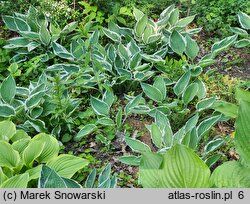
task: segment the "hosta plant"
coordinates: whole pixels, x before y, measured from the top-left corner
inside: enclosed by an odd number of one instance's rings
[[[22,130],[16,130],[16,126],[10,121],[5,120],[0,122],[0,169],[0,188],[23,188],[35,185],[35,184],[41,173],[44,168],[43,165],[44,164],[53,170],[53,172],[64,178],[69,182],[71,181],[70,178],[79,170],[83,168],[88,165],[88,161],[84,159],[72,155],[64,154],[59,155],[59,144],[57,140],[53,137],[44,133],[40,133],[32,138],[25,132]]]

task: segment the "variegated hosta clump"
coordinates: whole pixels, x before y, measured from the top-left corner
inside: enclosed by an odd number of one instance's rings
[[[242,38],[237,41],[235,43],[235,47],[237,48],[241,48],[246,47],[250,45],[250,34],[248,32],[250,29],[250,16],[243,12],[239,12],[238,17],[239,22],[242,28],[234,27],[231,28],[231,29],[235,34],[240,35],[238,36]]]
[[[41,60],[44,62],[53,57],[52,51],[52,47],[53,43],[59,39],[63,39],[77,27],[77,23],[73,22],[67,25],[62,29],[56,24],[49,21],[45,14],[41,13],[35,8],[31,6],[26,14],[15,13],[13,16],[3,16],[3,20],[7,28],[18,33],[21,37],[15,37],[7,40],[7,45],[3,46],[7,49],[13,50],[16,54],[11,58],[10,62],[20,62],[25,61],[32,57],[39,55],[43,55]]]
[[[134,150],[141,153],[141,157],[137,157],[129,156],[120,158],[122,162],[132,165],[138,165],[140,169],[139,171],[140,181],[143,187],[148,188],[206,188],[210,187],[245,188],[250,188],[250,130],[249,126],[250,118],[250,102],[249,93],[240,100],[238,115],[236,119],[236,131],[235,138],[236,150],[240,157],[240,161],[228,161],[217,167],[213,173],[211,174],[209,167],[191,148],[187,146],[186,141],[182,144],[177,143],[179,138],[174,137],[173,144],[167,152],[154,152],[146,145],[134,139],[130,138],[126,140],[127,144]],[[161,131],[157,128],[157,124],[153,124],[151,128],[152,139],[155,145],[159,147],[161,145],[170,141],[168,137],[156,136],[161,135]],[[214,145],[210,143],[206,145],[205,149],[212,151],[221,142],[217,141],[214,141]],[[205,130],[208,125],[203,122],[198,126],[198,133]],[[191,136],[188,141],[194,144],[197,140],[196,135],[195,137]],[[186,124],[185,128],[191,127],[191,124],[195,124],[193,121]],[[164,132],[170,132],[168,129]]]
[[[63,188],[82,187],[70,178],[79,170],[88,165],[88,161],[82,158],[66,154],[57,155],[59,154],[59,143],[53,136],[41,133],[31,138],[27,133],[22,130],[16,130],[16,126],[10,121],[5,120],[0,122],[0,188],[16,188],[37,187],[35,186],[30,186],[30,180],[39,180],[38,187],[56,187]]]

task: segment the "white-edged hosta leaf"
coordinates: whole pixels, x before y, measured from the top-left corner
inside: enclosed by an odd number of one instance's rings
[[[91,134],[93,132],[97,129],[96,125],[92,124],[88,124],[84,126],[77,134],[74,138],[75,141],[79,141],[84,137],[87,135]]]
[[[148,22],[148,18],[147,15],[143,15],[137,22],[135,26],[135,33],[138,37],[142,37],[142,35],[146,27]]]
[[[153,87],[157,88],[161,93],[163,97],[164,100],[166,97],[166,85],[164,80],[163,77],[156,77],[155,81],[154,82]]]
[[[239,12],[238,17],[239,21],[241,25],[244,29],[250,29],[250,16],[249,16],[245,13],[243,12]]]
[[[197,111],[200,111],[211,108],[213,105],[216,99],[214,98],[216,97],[210,97],[212,98],[207,98],[202,100],[197,103],[196,107]]]
[[[248,39],[242,39],[238,41],[237,40],[234,46],[237,48],[242,48],[250,45],[250,40]]]
[[[97,115],[109,115],[109,112],[110,108],[108,104],[101,100],[97,98],[93,97],[91,97],[90,102],[93,109]]]
[[[195,40],[194,40],[188,35],[187,34],[185,38],[186,40],[186,48],[185,52],[188,57],[192,60],[194,60],[194,58],[198,55],[199,51],[199,47]]]
[[[65,35],[75,30],[76,28],[78,23],[76,22],[72,22],[68,24],[62,29],[61,33]]]
[[[226,116],[234,118],[236,118],[238,114],[238,109],[240,108],[236,105],[235,104],[223,101],[216,101],[213,105],[212,107],[214,110],[219,112],[225,115]]]
[[[55,42],[52,42],[52,46],[54,54],[64,59],[73,60],[74,58],[72,54],[65,49],[67,48],[65,48],[61,45]]]
[[[188,132],[192,130],[197,124],[199,117],[199,116],[200,115],[196,114],[188,120],[185,125],[185,131]]]
[[[130,101],[129,100],[128,104],[125,106],[124,111],[127,116],[131,110],[130,109],[134,107],[138,106],[142,99],[142,94],[140,94],[135,97]]]
[[[178,31],[174,30],[171,34],[169,38],[170,46],[173,51],[179,55],[183,55],[182,54],[185,50],[186,44],[186,40],[184,38]]]
[[[162,146],[162,142],[163,138],[162,139],[162,134],[158,126],[154,123],[152,123],[150,133],[151,131],[151,137],[154,144],[159,148],[163,147]]]
[[[199,87],[199,89],[197,93],[197,95],[199,99],[199,100],[206,97],[207,89],[206,90],[206,85],[202,81],[197,79],[196,81],[195,79],[195,83],[197,83]]]
[[[8,105],[1,104],[0,107],[0,117],[8,117],[15,116],[16,114],[15,110],[12,106]]]
[[[99,119],[98,119],[96,123],[96,124],[100,124],[106,126],[114,126],[115,125],[113,120],[107,117],[103,117]]]
[[[160,90],[149,84],[143,83],[142,81],[141,86],[142,88],[144,93],[151,99],[155,101],[160,102],[164,99],[162,94]]]
[[[3,21],[8,29],[12,30],[13,31],[17,31],[18,29],[14,19],[14,17],[10,16],[4,16],[2,17]]]
[[[191,16],[189,16],[181,19],[177,22],[176,27],[183,27],[184,28],[185,27],[193,21],[195,17],[195,15]]]
[[[235,35],[225,38],[222,40],[218,42],[214,43],[211,49],[212,53],[214,53],[216,55],[222,51],[226,49],[234,43],[238,36],[236,35]]]
[[[88,160],[78,157],[71,155],[66,154],[62,154],[52,160],[49,161],[46,165],[48,166],[56,172],[61,176],[66,178],[70,178],[78,171],[88,165]]]
[[[115,42],[119,42],[117,43],[121,42],[121,36],[118,34],[117,33],[105,28],[102,28],[103,31],[106,36]]]
[[[186,103],[186,105],[193,100],[197,93],[199,88],[197,84],[198,83],[191,83],[186,89],[183,93],[183,101],[185,105]]]
[[[16,93],[16,84],[14,78],[10,75],[5,79],[4,79],[1,85],[0,91],[1,95],[1,98],[7,103],[11,103],[12,99],[13,100]]]
[[[46,23],[43,23],[40,28],[39,32],[39,36],[42,43],[43,44],[46,46],[47,46],[49,45],[51,41],[51,37],[49,31],[48,31]]]
[[[198,133],[198,137],[200,138],[208,131],[218,122],[221,117],[221,115],[216,115],[218,116],[214,116],[207,119],[201,122],[197,128]]]
[[[189,83],[191,77],[191,73],[192,72],[188,71],[186,73],[182,75],[182,76],[176,83],[174,87],[174,93],[178,96],[183,93],[184,89],[185,90]]]
[[[150,147],[146,144],[136,139],[131,138],[129,137],[125,137],[125,140],[127,144],[133,151],[141,153],[146,152],[151,152],[151,151]]]
[[[144,13],[138,9],[134,7],[133,12],[134,18],[135,16],[136,21],[140,21],[138,20],[141,19],[144,15]]]
[[[225,141],[222,139],[218,138],[218,139],[213,140],[207,143],[205,147],[204,146],[205,154],[208,154],[213,151],[217,149],[223,145]]]

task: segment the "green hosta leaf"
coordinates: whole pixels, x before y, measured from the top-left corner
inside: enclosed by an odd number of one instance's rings
[[[44,133],[41,133],[32,138],[32,140],[42,141],[44,145],[44,147],[40,155],[36,160],[41,163],[50,161],[50,160],[54,158],[58,155],[59,151],[59,144],[57,140],[57,139],[50,135],[48,135]]]
[[[205,150],[205,154],[208,154],[213,151],[217,149],[223,145],[224,144],[224,140],[219,138],[215,140],[213,140],[207,143],[204,149]]]
[[[250,29],[250,16],[249,16],[245,13],[243,12],[239,12],[238,17],[239,21],[241,25],[244,29]]]
[[[49,32],[45,23],[43,23],[40,28],[39,32],[39,36],[42,43],[43,44],[46,46],[47,46],[49,45],[51,41],[51,37]]]
[[[137,22],[135,26],[135,32],[138,37],[142,37],[142,35],[146,27],[148,22],[148,18],[147,15],[144,15],[144,16],[140,18]]]
[[[161,39],[162,35],[161,33],[159,33],[149,36],[149,39],[148,37],[147,43],[152,44],[157,42]]]
[[[164,157],[164,161],[163,162],[161,178],[163,187],[168,188],[204,188],[209,187],[209,183],[210,171],[206,165],[192,150],[187,147],[183,145],[176,145],[168,151]]]
[[[4,80],[1,85],[0,94],[1,92],[1,98],[7,103],[11,103],[12,99],[13,100],[16,93],[16,84],[14,78],[10,75],[5,79]]]
[[[118,128],[120,128],[122,124],[122,109],[120,108],[116,115],[116,124]]]
[[[216,55],[222,51],[226,49],[234,43],[237,38],[237,35],[233,35],[233,36],[228,37],[218,42],[214,43],[211,50],[213,54],[214,53]]]
[[[56,171],[59,175],[64,177],[66,178],[70,178],[78,171],[88,165],[89,162],[85,159],[71,155],[63,154],[60,155],[52,160],[50,160],[47,164],[50,168]]]
[[[14,17],[10,16],[3,16],[2,18],[7,28],[13,31],[17,31],[18,29],[14,19]]]
[[[173,10],[170,15],[169,21],[170,25],[174,26],[178,21],[179,19],[179,9],[177,8]]]
[[[21,139],[14,142],[12,144],[13,149],[19,152],[19,153],[21,156],[23,152],[28,145],[31,139],[32,138],[23,138],[25,139]]]
[[[19,163],[20,161],[20,157],[18,152],[14,150],[10,144],[4,141],[0,141],[0,166],[12,168],[16,167]]]
[[[47,68],[48,71],[53,71],[51,72],[60,71],[65,71],[70,74],[72,73],[76,73],[79,72],[80,68],[79,65],[71,64],[54,64],[48,67]]]
[[[149,84],[143,83],[141,83],[141,86],[145,94],[151,99],[155,101],[160,102],[164,99],[162,94],[160,90]]]
[[[13,131],[14,134],[12,138],[11,136],[11,141],[14,142],[22,139],[26,139],[29,138],[30,140],[30,138],[27,133],[23,130],[16,130],[18,131]],[[12,126],[15,127],[15,126],[12,122]],[[16,129],[14,128],[13,128],[14,130]]]
[[[29,40],[23,37],[16,37],[12,38],[6,41],[8,44],[3,47],[7,49],[19,48],[23,47],[27,47],[27,46],[30,42]]]
[[[182,75],[182,76],[177,82],[174,87],[174,93],[178,96],[183,93],[184,89],[185,90],[189,83],[191,77],[191,73],[192,72],[188,71],[186,73]]]
[[[28,183],[29,179],[29,175],[28,173],[24,173],[24,174],[17,175],[10,178],[2,183],[2,185],[0,185],[0,188],[27,188]]]
[[[12,138],[16,132],[16,128],[14,124],[15,123],[13,123],[10,121],[4,120],[6,121],[1,121],[0,124],[0,141],[3,140],[9,141]]]
[[[102,170],[98,178],[99,187],[98,185],[99,188],[105,181],[109,180],[111,171],[111,166],[109,162],[106,167]]]
[[[121,42],[121,36],[118,34],[117,33],[105,28],[102,28],[103,31],[106,36],[115,42],[119,42],[117,43]]]
[[[44,141],[38,140],[31,140],[28,145],[24,150],[22,156],[23,161],[25,165],[29,167],[32,166],[33,163],[36,158],[40,156],[44,148],[44,145],[46,145],[42,142]]]
[[[178,31],[174,30],[171,34],[169,38],[170,38],[169,40],[171,49],[175,52],[180,55],[184,52],[186,48],[185,49],[186,45],[186,42],[184,38]]]
[[[94,97],[91,97],[90,102],[93,109],[97,115],[109,115],[109,112],[110,108],[108,104],[101,100]]]
[[[15,116],[16,114],[15,109],[12,107],[8,105],[0,105],[0,117],[8,117]]]
[[[154,31],[154,29],[152,25],[148,24],[147,25],[145,29],[145,30],[142,35],[142,40],[143,38],[144,43],[147,43],[150,36],[153,35]]]
[[[243,37],[247,37],[248,35],[247,31],[243,29],[236,27],[232,27],[230,28],[233,33],[234,31],[234,33],[239,35]]]
[[[139,180],[143,187],[146,188],[160,188],[163,186],[161,177],[162,171],[160,168],[162,164],[163,160],[163,156],[159,154],[150,152],[146,153],[143,153],[139,169]]]
[[[147,152],[151,152],[151,150],[149,146],[140,141],[139,140],[128,137],[125,137],[125,140],[127,144],[132,150],[140,153]]]
[[[214,186],[218,188],[249,188],[250,186],[250,176],[249,171],[250,173],[250,168],[247,168],[241,165],[239,162],[235,161],[230,161],[224,163],[215,169],[211,177],[210,182],[210,186],[212,187]]]
[[[157,88],[161,93],[163,97],[164,100],[166,97],[166,85],[164,80],[163,77],[156,77],[155,81],[154,82],[153,87]]]
[[[187,43],[185,52],[190,59],[193,60],[194,60],[194,58],[198,55],[199,51],[199,47],[195,40],[193,40],[188,34],[185,39],[186,39],[186,43]]]
[[[235,97],[238,101],[243,100],[249,102],[250,102],[250,92],[240,88],[237,88],[236,90]]]
[[[102,99],[104,103],[105,101],[106,105],[107,103],[109,107],[111,107],[115,99],[114,93],[111,91],[107,91],[109,90],[105,91],[105,92]]]
[[[235,47],[238,48],[242,48],[250,45],[250,40],[248,39],[242,39],[240,40],[235,43]]]
[[[184,28],[185,27],[193,21],[195,17],[195,15],[191,16],[189,16],[181,19],[177,22],[176,27],[183,27]]]
[[[38,184],[38,188],[81,188],[81,186],[73,180],[61,177],[52,169],[47,166],[43,165],[40,178],[39,179]]]
[[[130,166],[139,166],[141,161],[141,157],[140,157],[129,155],[130,156],[125,156],[119,157],[119,161]]]
[[[237,105],[223,101],[216,101],[213,105],[212,107],[214,110],[219,112],[225,115],[226,116],[234,118],[236,118],[238,114],[238,111],[239,107]]]
[[[211,108],[213,105],[216,99],[213,97],[209,98],[207,98],[203,100],[198,102],[196,106],[197,111],[200,111]]]
[[[218,122],[221,117],[221,115],[217,115],[217,116],[210,117],[210,118],[205,120],[201,122],[197,128],[198,133],[198,137],[200,138],[208,131]]]
[[[184,104],[188,104],[189,102],[193,100],[197,93],[199,88],[197,84],[196,83],[192,83],[192,85],[191,83],[183,93],[183,98]]]
[[[118,49],[121,56],[124,60],[128,61],[129,59],[130,53],[129,49],[124,46],[124,45],[120,43],[118,46]]]
[[[249,127],[250,121],[250,102],[249,102],[242,100],[240,102],[240,106],[237,119],[236,118],[236,122],[235,127],[236,127],[235,138],[236,149],[237,151],[240,155],[240,157],[246,165],[250,166],[250,125]]]
[[[152,123],[151,128],[151,132],[150,130],[151,134],[152,140],[155,145],[159,148],[163,147],[162,146],[162,141],[163,137],[162,139],[162,134],[158,126],[154,123]]]
[[[96,125],[92,124],[88,124],[84,126],[78,133],[74,138],[75,141],[79,141],[84,137],[87,135],[91,134],[93,132],[97,129]]]
[[[37,166],[27,170],[28,171],[24,172],[29,174],[29,180],[38,179],[40,176],[42,169],[42,165],[39,165]]]

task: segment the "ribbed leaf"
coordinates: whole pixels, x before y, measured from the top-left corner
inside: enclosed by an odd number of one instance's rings
[[[236,118],[236,122],[235,127],[236,127],[235,138],[236,149],[238,153],[239,153],[241,158],[246,164],[246,165],[250,166],[250,121],[250,102],[248,102],[241,100],[240,102],[240,106],[237,119]]]
[[[9,141],[9,139],[11,139],[14,135],[16,132],[16,128],[14,124],[15,123],[13,123],[10,121],[4,120],[6,121],[1,121],[0,124],[0,141],[3,140]]]
[[[235,161],[230,161],[224,163],[215,169],[211,177],[210,181],[210,185],[211,187],[224,188],[249,188],[250,186],[250,176],[249,171],[250,173],[250,168],[247,168],[241,165],[239,162]]]
[[[192,150],[187,147],[183,145],[176,145],[168,151],[164,157],[161,179],[162,179],[162,187],[169,188],[204,188],[209,187],[209,183],[210,171],[206,165]]]
[[[60,155],[54,159],[49,161],[47,164],[50,168],[56,171],[59,175],[64,177],[66,178],[70,178],[79,170],[83,168],[88,165],[89,162],[85,159],[71,155],[63,154]]]
[[[119,157],[119,161],[125,164],[132,166],[139,166],[141,161],[141,157],[134,156],[132,155],[128,155],[130,156],[125,156]]]
[[[27,188],[28,183],[29,179],[29,175],[28,173],[24,173],[24,174],[17,175],[12,177],[1,184],[0,188]]]
[[[20,161],[20,157],[18,152],[14,150],[12,146],[8,143],[4,141],[0,141],[0,166],[12,168],[16,167],[19,163]]]

